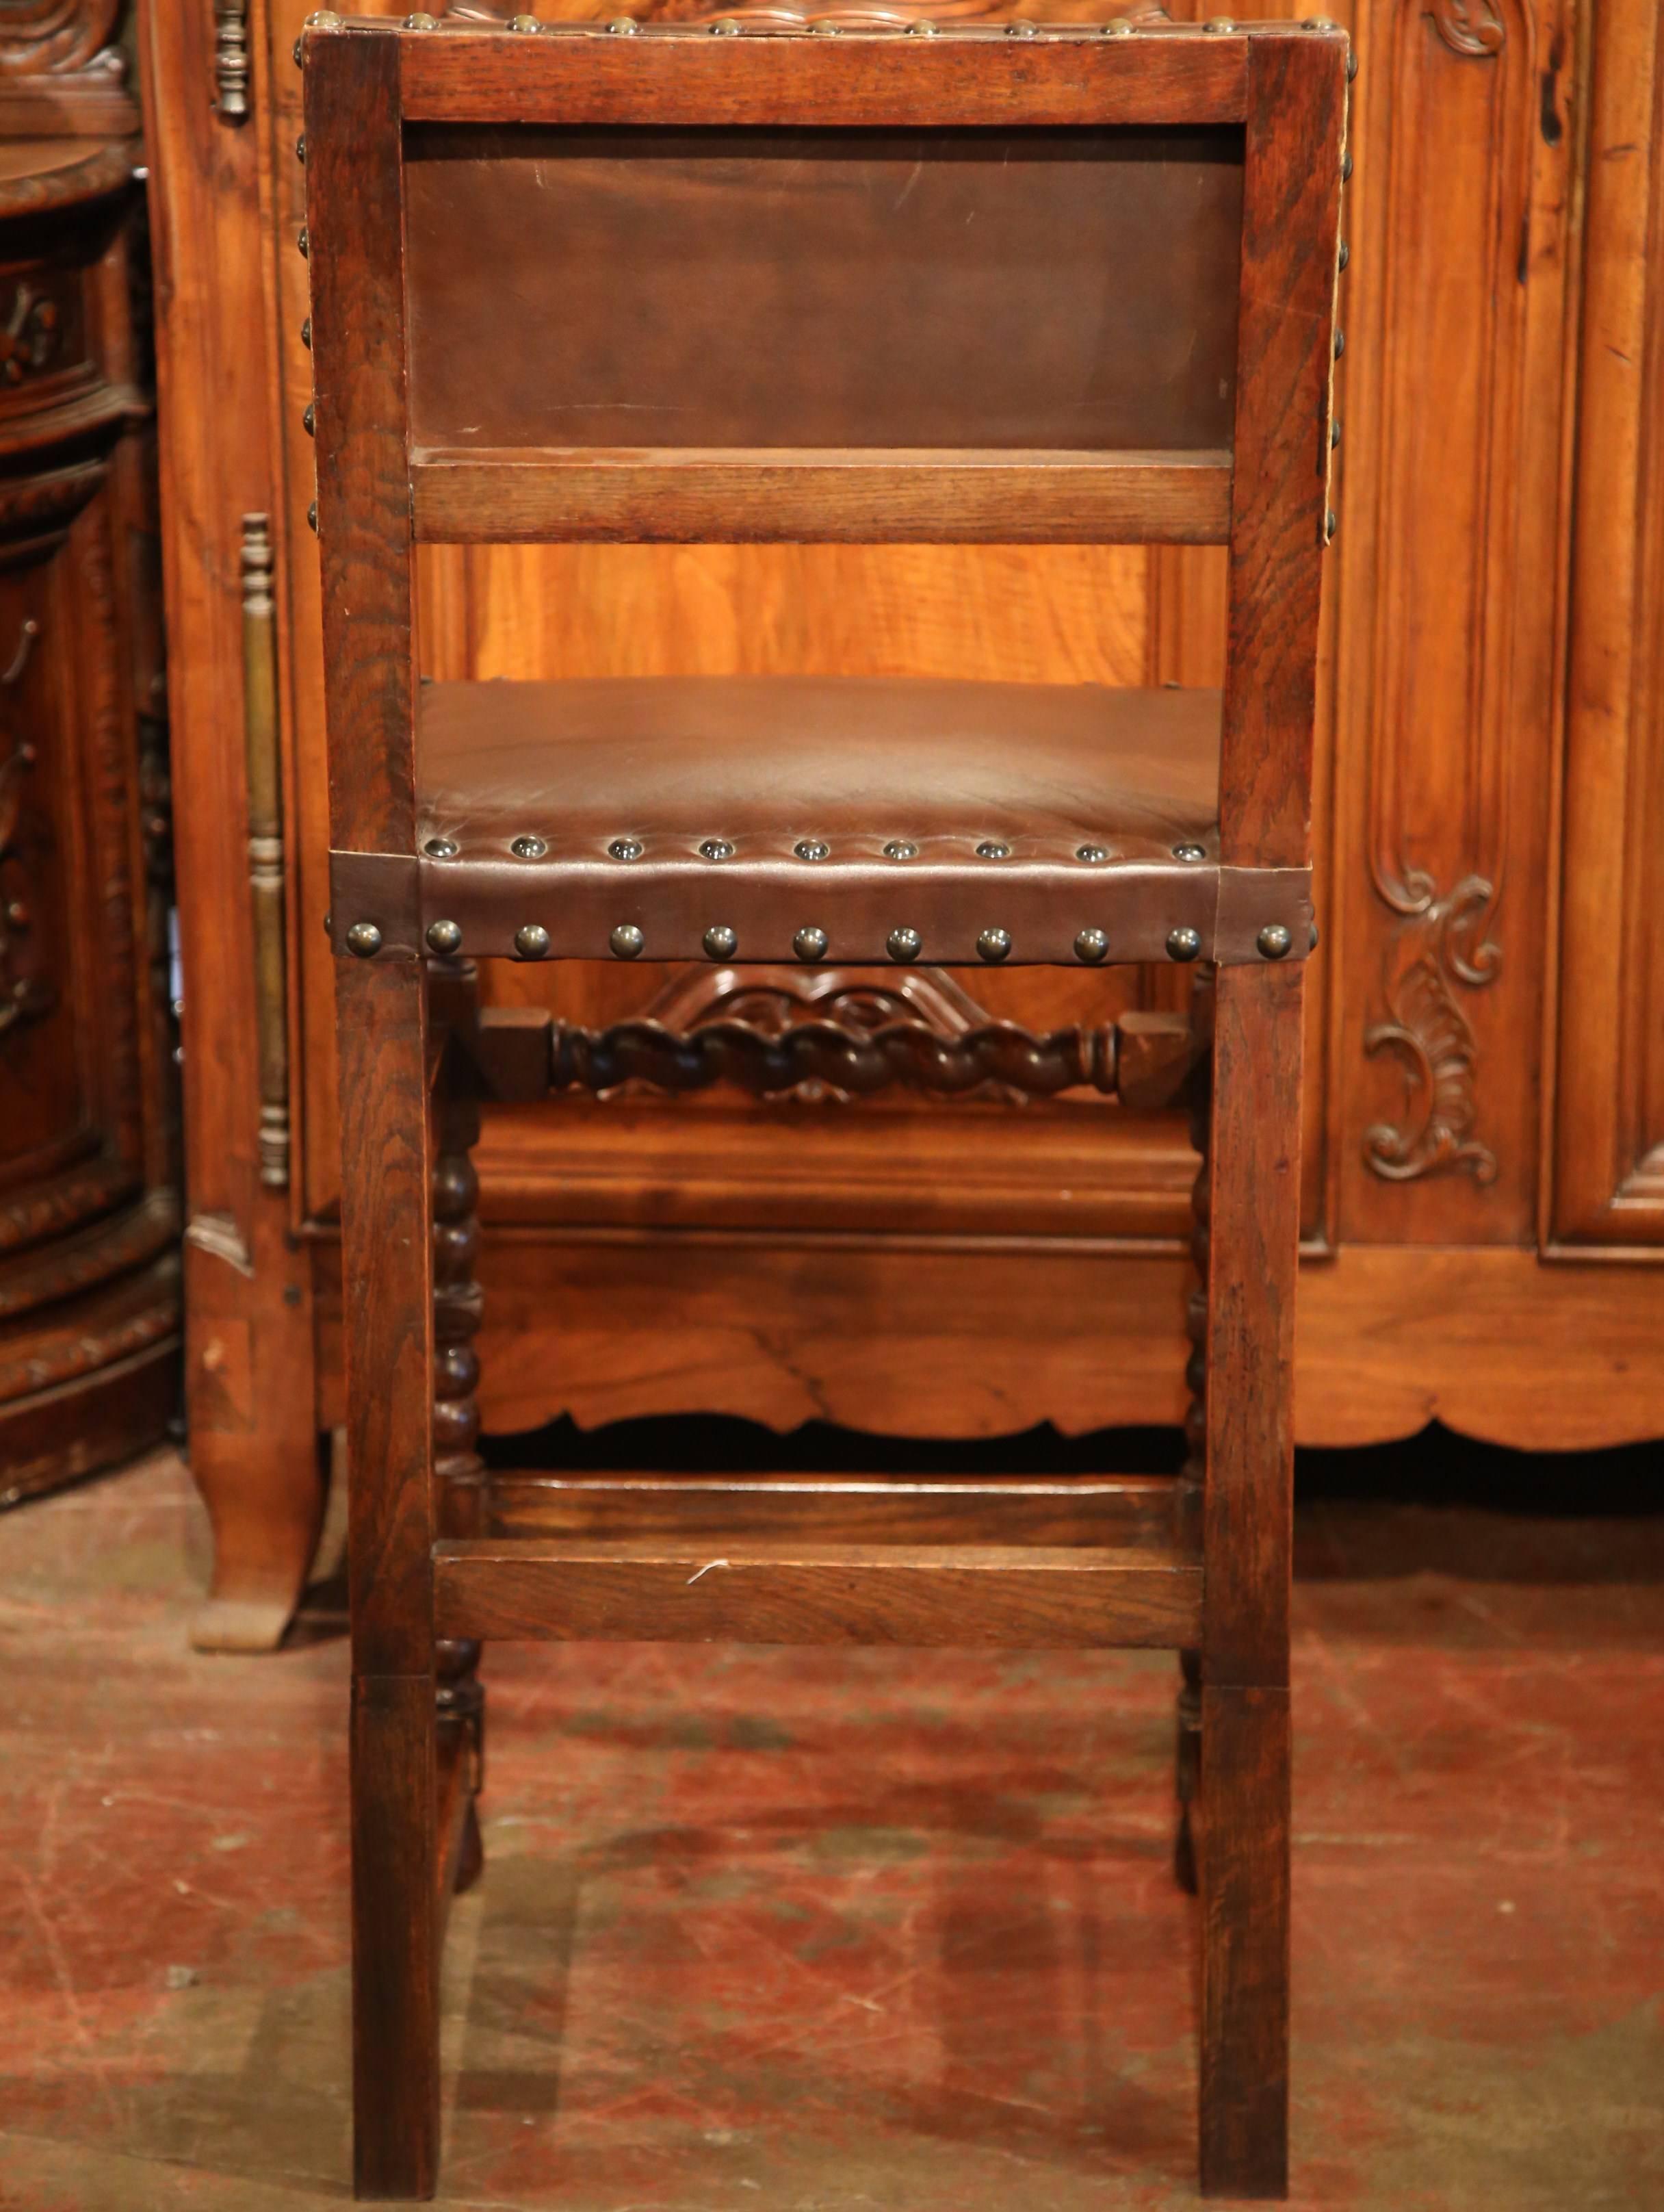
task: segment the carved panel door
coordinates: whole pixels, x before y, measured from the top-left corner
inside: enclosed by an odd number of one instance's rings
[[[1571,657],[1565,790],[1558,1086],[1551,1235],[1573,1246],[1664,1244],[1664,39],[1655,0],[1606,0],[1594,19],[1576,521],[1573,550]]]

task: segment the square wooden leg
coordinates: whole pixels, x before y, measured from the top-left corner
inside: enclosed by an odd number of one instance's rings
[[[1202,1938],[1202,2012],[1199,2100],[1201,2186],[1205,2196],[1283,2198],[1288,2188],[1290,1897],[1290,1733],[1286,1689],[1204,1688],[1202,1692],[1198,1868]]]
[[[355,2190],[361,2198],[425,2199],[435,2190],[439,2141],[437,1766],[432,1550],[434,1534],[433,1446],[434,1246],[423,976],[415,963],[337,963],[342,1133],[343,1329],[349,1504],[349,1557],[353,1660],[351,1759],[354,1948]]]
[[[354,1683],[351,1735],[355,2195],[361,2200],[414,2200],[432,2197],[436,2185],[440,2130],[439,1951],[436,1721],[433,1676],[361,1678]]]
[[[1203,1629],[1197,1856],[1202,1923],[1203,1985],[1200,2073],[1200,2169],[1204,2194],[1280,2198],[1288,2185],[1290,1779],[1289,1631],[1292,1486],[1292,1367],[1299,1197],[1302,976],[1297,968],[1222,968],[1216,977],[1212,1095],[1205,1204],[1205,1423],[1202,1520],[1206,1595]]]

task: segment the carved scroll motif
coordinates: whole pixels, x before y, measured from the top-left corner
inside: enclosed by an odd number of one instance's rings
[[[1500,951],[1486,934],[1496,892],[1491,881],[1471,874],[1442,898],[1420,878],[1403,893],[1413,924],[1394,946],[1386,990],[1388,1018],[1369,1027],[1364,1036],[1365,1053],[1396,1054],[1404,1073],[1406,1101],[1401,1123],[1379,1122],[1365,1132],[1363,1146],[1368,1167],[1385,1180],[1405,1182],[1439,1171],[1467,1171],[1482,1185],[1495,1181],[1498,1166],[1494,1152],[1472,1134],[1476,1119],[1474,1036],[1456,995],[1459,986],[1475,990],[1493,981],[1500,966]]]
[[[1505,40],[1504,25],[1489,0],[1433,0],[1431,13],[1436,27],[1447,46],[1457,54],[1472,57],[1491,57],[1502,52]]]

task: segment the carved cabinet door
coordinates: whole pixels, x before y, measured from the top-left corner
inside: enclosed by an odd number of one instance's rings
[[[1664,40],[1655,0],[1605,0],[1595,15],[1591,70],[1585,296],[1582,335],[1577,510],[1572,550],[1570,659],[1564,795],[1557,1109],[1549,1235],[1570,1248],[1664,1245]]]

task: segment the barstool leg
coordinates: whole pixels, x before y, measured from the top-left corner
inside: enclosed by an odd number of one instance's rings
[[[349,1498],[349,1556],[353,1650],[351,1753],[355,2191],[361,2198],[414,2199],[432,2196],[436,2182],[440,2119],[435,1678],[432,1574],[434,1523],[431,1401],[433,1261],[424,985],[416,963],[342,960],[337,969],[342,1139],[343,1321]]]
[[[1289,1588],[1291,1544],[1293,1316],[1298,1237],[1302,969],[1270,965],[1220,968],[1214,988],[1213,1085],[1207,1201],[1206,1446],[1202,1534],[1206,1593],[1201,1652],[1198,1869],[1201,1917],[1200,2172],[1204,2194],[1277,2198],[1287,2194],[1290,1921]]]

